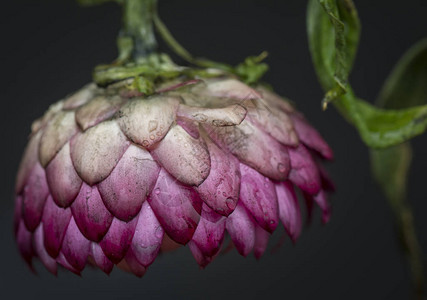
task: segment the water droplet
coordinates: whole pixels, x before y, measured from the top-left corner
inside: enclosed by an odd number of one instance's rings
[[[272,221],[271,219],[270,224],[272,224],[272,225],[276,223],[273,219]]]
[[[156,195],[159,195],[160,193],[160,189],[158,188],[156,188],[154,192],[155,192]]]
[[[229,209],[234,210],[236,206],[236,205],[235,201],[231,198],[227,198],[226,200],[226,204]]]
[[[155,135],[153,134],[151,134],[150,137],[151,140],[154,140],[155,139]]]
[[[144,140],[142,143],[143,148],[144,147],[148,147],[149,145],[149,141],[148,140]]]
[[[188,147],[188,143],[186,143],[185,142],[184,147]]]
[[[157,227],[157,228],[155,232],[155,236],[160,239],[163,237],[163,230],[161,226]]]
[[[150,122],[149,120],[148,129],[149,127],[149,132],[152,132],[157,129],[158,125],[158,122],[155,120],[151,120]]]
[[[284,164],[280,163],[279,163],[277,167],[277,168],[280,173],[284,173],[286,172],[286,168]]]
[[[270,181],[268,177],[265,177],[265,181],[268,182]]]

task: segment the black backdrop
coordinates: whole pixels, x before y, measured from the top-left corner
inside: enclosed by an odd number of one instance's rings
[[[157,259],[143,279],[116,270],[108,277],[99,271],[86,270],[81,278],[61,270],[57,279],[48,273],[38,264],[39,276],[34,276],[19,257],[12,235],[13,188],[16,171],[32,121],[46,110],[48,105],[90,81],[91,69],[95,64],[111,61],[116,55],[115,38],[120,22],[120,9],[113,4],[87,9],[80,8],[71,0],[16,0],[2,2],[0,11],[1,35],[0,57],[1,61],[1,154],[2,160],[0,218],[0,292],[2,299],[84,299],[94,297],[105,299],[161,298],[240,297],[253,298],[275,297],[295,299],[406,299],[410,297],[410,275],[397,243],[390,210],[370,176],[368,153],[355,132],[333,109],[321,113],[320,102],[322,95],[311,64],[305,31],[305,1],[249,0],[182,1],[160,0],[161,15],[180,42],[193,53],[229,63],[237,63],[247,56],[268,50],[271,69],[266,78],[278,92],[291,98],[321,132],[334,149],[337,158],[329,167],[338,189],[333,198],[333,215],[329,225],[321,226],[318,213],[312,225],[306,228],[294,247],[288,239],[280,250],[274,254],[268,253],[258,262],[252,256],[245,259],[233,252],[218,258],[203,271],[199,270],[187,248]],[[356,1],[363,26],[361,44],[351,81],[359,96],[374,101],[383,81],[397,60],[408,47],[427,34],[427,2],[423,0],[392,1],[388,0]],[[427,220],[424,216],[427,208],[425,191],[427,163],[425,157],[427,145],[424,135],[415,139],[415,162],[410,175],[410,197],[415,209],[416,223],[422,245],[427,251]]]

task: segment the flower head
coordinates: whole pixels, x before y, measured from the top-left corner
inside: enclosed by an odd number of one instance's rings
[[[197,262],[204,267],[218,254],[227,233],[239,253],[246,257],[252,250],[258,258],[265,251],[269,237],[281,221],[290,237],[295,241],[301,232],[302,224],[299,204],[295,191],[295,185],[302,191],[310,210],[315,201],[322,210],[324,223],[330,218],[330,207],[325,194],[332,186],[319,163],[319,158],[332,159],[332,151],[319,134],[291,104],[263,87],[252,88],[232,77],[223,77],[192,81],[174,80],[157,84],[155,94],[148,97],[129,89],[130,81],[123,81],[104,88],[91,84],[52,106],[42,118],[33,123],[31,136],[17,175],[16,190],[15,231],[18,246],[23,256],[30,265],[33,258],[37,256],[51,272],[56,273],[57,263],[76,273],[80,273],[87,264],[95,265],[108,274],[115,265],[141,276],[155,259],[158,253],[179,245],[188,245]]]

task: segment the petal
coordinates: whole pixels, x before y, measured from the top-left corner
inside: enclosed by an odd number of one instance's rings
[[[148,202],[144,202],[138,220],[135,230],[135,233],[132,240],[131,247],[132,252],[140,264],[147,267],[154,261],[160,249],[164,234],[164,231],[156,217]]]
[[[101,96],[97,96],[87,103],[77,109],[76,114],[76,121],[82,130],[85,131],[89,128],[94,126],[101,122],[106,120],[112,117],[120,108],[124,101],[118,96],[113,97]]]
[[[255,235],[254,252],[254,256],[259,260],[264,253],[267,248],[270,235],[269,233],[259,226],[256,226],[255,231]]]
[[[302,115],[294,113],[295,114],[291,114],[291,118],[294,124],[294,126],[298,134],[301,141],[307,146],[312,149],[317,151],[325,158],[330,160],[333,159],[333,154],[332,150],[329,146],[324,140],[321,136],[316,129],[309,124]]]
[[[270,107],[283,112],[287,113],[291,113],[295,111],[294,107],[289,103],[289,101],[281,97],[275,93],[270,91],[263,87],[260,87],[256,89],[261,95],[263,99]]]
[[[269,107],[266,103],[261,100],[252,100],[248,101],[246,107],[248,110],[248,121],[267,133],[281,143],[285,145],[297,146],[299,142],[298,136],[294,128],[291,118],[287,114],[280,110],[274,109],[273,107]]]
[[[39,163],[37,163],[29,176],[27,184],[24,189],[23,198],[23,219],[27,227],[30,231],[34,231],[39,224],[41,219],[45,202],[49,192],[48,185],[47,185],[45,172]]]
[[[71,157],[75,168],[80,177],[86,182],[92,185],[103,180],[109,175],[120,159],[127,148],[129,144],[115,121],[105,121],[89,129],[85,132],[77,135],[71,141]]]
[[[16,238],[18,246],[18,248],[22,256],[32,270],[32,259],[35,255],[32,240],[32,235],[30,231],[28,231],[24,223],[24,221],[21,221],[18,227],[17,235]]]
[[[200,123],[209,123],[215,126],[226,126],[237,125],[242,122],[246,115],[246,109],[242,106],[238,104],[231,105],[223,108],[206,108],[183,105],[182,103],[179,107],[177,114],[181,117],[196,121]]]
[[[235,79],[216,80],[210,80],[206,81],[207,83],[207,89],[211,95],[218,97],[222,97],[238,99],[240,100],[253,99],[261,98],[261,95],[255,90],[251,88],[245,84]]]
[[[181,126],[173,126],[165,137],[151,153],[156,161],[160,164],[173,176],[186,185],[193,185],[198,186],[204,181],[209,174],[210,168],[210,159],[206,144],[202,139],[193,139]]]
[[[192,239],[188,244],[188,245],[193,256],[194,257],[201,268],[205,268],[213,259],[213,257],[205,256],[197,245]]]
[[[84,183],[83,183],[79,194],[71,207],[71,208],[75,221],[85,237],[92,241],[99,242],[107,232],[114,218],[104,205],[100,195],[96,186],[91,187]]]
[[[120,262],[124,257],[131,243],[135,230],[137,220],[135,219],[127,223],[116,218],[115,217],[107,233],[99,244],[107,257],[111,261],[116,264]]]
[[[208,220],[209,216],[205,219],[205,215],[215,214],[205,203],[202,209],[201,219],[193,236],[192,241],[196,244],[203,255],[206,256],[211,257],[217,254],[221,247],[224,239],[225,225],[225,217],[217,216],[221,218],[216,222],[212,222]]]
[[[143,203],[151,192],[156,182],[160,168],[147,151],[132,144],[126,151],[117,165],[108,177],[97,186],[105,205],[114,216],[124,221],[129,221],[135,217],[139,212]]]
[[[26,147],[23,157],[20,163],[17,175],[15,189],[15,194],[20,194],[22,191],[29,177],[31,172],[38,161],[38,150],[41,134],[40,130],[37,134],[31,137],[29,142]]]
[[[95,94],[96,90],[97,89],[96,84],[92,83],[85,86],[81,89],[66,99],[64,103],[63,109],[68,110],[74,109],[84,104],[90,100],[93,96]]]
[[[63,242],[61,251],[68,262],[71,266],[80,272],[84,269],[90,250],[90,241],[85,238],[80,231],[75,222],[73,218],[72,218],[67,229]]]
[[[18,195],[16,196],[15,197],[14,216],[14,231],[15,235],[17,234],[19,227],[19,225],[22,219],[22,196]]]
[[[199,221],[200,216],[192,203],[201,201],[195,191],[190,187],[185,186],[181,184],[172,177],[163,169],[160,172],[160,173],[154,190],[148,199],[149,203],[162,226],[168,235],[176,242],[182,244],[186,244],[192,237]]]
[[[143,277],[146,272],[146,267],[145,267],[141,264],[139,262],[133,252],[131,248],[127,251],[127,253],[125,259],[126,262],[129,268],[132,272],[134,274],[138,277],[140,278]]]
[[[246,257],[252,250],[254,246],[255,240],[255,222],[247,211],[245,207],[239,202],[232,214],[226,219],[226,228],[237,250],[241,255]]]
[[[240,161],[257,170],[264,175],[272,179],[281,181],[286,179],[288,175],[290,167],[290,159],[286,147],[278,142],[273,138],[246,120],[244,120],[241,124],[237,126],[217,127],[204,125],[205,129],[216,144],[224,151],[230,152],[237,157]]]
[[[75,170],[71,160],[69,143],[67,143],[49,164],[46,169],[46,175],[51,195],[59,207],[67,207],[71,205],[79,192],[81,187],[82,181]]]
[[[40,259],[45,267],[53,274],[56,275],[57,273],[57,265],[56,260],[51,257],[46,251],[46,250],[44,246],[44,240],[43,227],[39,226],[36,230],[34,234],[34,244],[37,255]]]
[[[277,198],[275,190],[275,185],[270,180],[251,168],[242,164],[240,165],[241,178],[240,200],[250,212],[260,226],[271,233],[276,229],[279,220],[278,213],[278,207]]]
[[[305,146],[300,144],[297,148],[288,148],[289,153],[291,160],[291,170],[289,174],[289,179],[302,190],[308,193],[313,195],[318,193],[321,187],[321,181],[317,166],[311,155]]]
[[[197,191],[204,202],[218,213],[222,215],[227,216],[232,213],[237,204],[239,195],[240,181],[240,172],[239,161],[233,156],[224,152],[213,143],[210,139],[206,139],[208,148],[210,155],[211,167],[209,175],[201,185],[196,188]]]
[[[68,270],[79,276],[81,275],[79,270],[75,269],[67,260],[62,252],[61,251],[57,258],[56,262]]]
[[[279,213],[280,219],[284,225],[286,231],[294,243],[299,236],[301,232],[302,228],[302,221],[299,203],[293,186],[288,180],[283,183],[276,184],[276,191],[278,200],[279,208]]]
[[[156,96],[146,99],[134,99],[125,104],[118,113],[118,122],[125,135],[133,142],[146,148],[150,148],[162,139],[167,133],[169,129],[175,121],[176,112],[178,108],[179,102],[177,98],[161,96]]]
[[[96,243],[92,242],[91,245],[91,255],[95,263],[104,273],[109,274],[110,274],[113,269],[114,265],[105,255],[100,245]]]
[[[42,219],[44,235],[44,246],[51,257],[57,257],[60,251],[65,234],[72,215],[70,208],[65,209],[57,206],[53,200],[51,195],[46,200]]]
[[[39,156],[40,162],[45,168],[48,164],[70,139],[74,135],[78,132],[78,128],[75,122],[75,115],[73,111],[69,112],[59,112],[48,124],[45,129],[43,133],[40,141]]]
[[[327,198],[327,193],[323,190],[321,190],[317,195],[313,196],[313,198],[314,200],[321,209],[322,211],[322,221],[324,224],[328,222],[329,222],[331,215],[331,208],[329,202]]]
[[[200,135],[199,130],[199,126],[198,122],[189,119],[183,118],[177,118],[176,123],[181,127],[192,137],[195,139],[199,139]]]

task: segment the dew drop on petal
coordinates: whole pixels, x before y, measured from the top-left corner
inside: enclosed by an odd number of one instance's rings
[[[234,210],[236,206],[236,205],[235,201],[231,198],[227,198],[226,200],[226,204],[229,209]]]
[[[159,195],[160,193],[160,189],[158,188],[156,188],[154,192],[155,192],[156,195]]]

